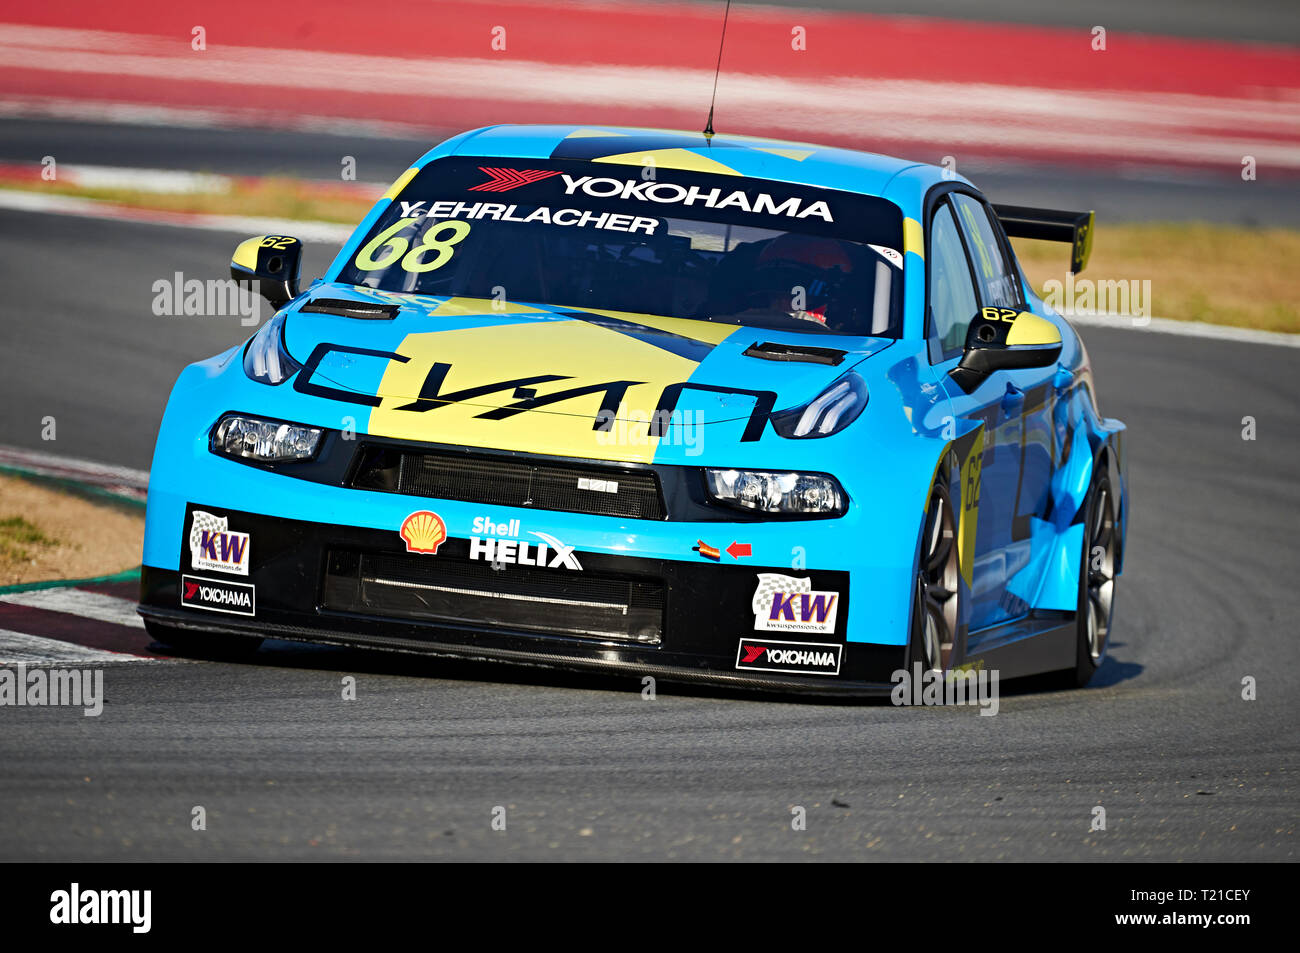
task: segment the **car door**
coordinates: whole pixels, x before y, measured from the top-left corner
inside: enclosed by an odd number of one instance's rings
[[[987,431],[997,447],[1006,449],[1008,486],[999,488],[997,525],[987,528],[993,537],[980,570],[980,593],[974,598],[985,626],[1025,614],[1037,588],[1033,543],[1034,520],[1046,517],[1053,466],[1052,421],[1055,399],[1052,383],[1055,366],[998,371],[976,391],[987,409],[997,401],[996,423],[989,422]],[[1021,310],[1025,307],[1021,280],[1005,236],[991,209],[977,196],[955,190],[949,197],[971,265],[981,305]],[[950,387],[950,392],[960,393],[960,388]]]
[[[947,195],[932,206],[927,231],[927,334],[931,360],[946,390],[955,417],[984,424],[983,447],[976,486],[964,488],[963,508],[971,511],[972,493],[978,495],[972,565],[968,577],[971,590],[969,628],[974,631],[1007,617],[999,605],[1010,537],[1007,529],[1013,517],[1020,472],[1020,408],[1008,388],[1008,380],[1000,373],[993,374],[968,394],[948,377],[963,353],[970,323],[982,305],[982,294],[975,281],[970,252],[958,222],[958,212]]]

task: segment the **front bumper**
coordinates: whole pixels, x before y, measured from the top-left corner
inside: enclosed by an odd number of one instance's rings
[[[893,672],[904,667],[904,646],[847,641],[850,612],[848,571],[801,569],[792,575],[810,579],[812,590],[838,593],[841,601],[833,630],[817,634],[755,632],[753,601],[759,573],[792,574],[790,568],[663,559],[623,553],[576,550],[583,571],[497,566],[470,559],[470,540],[452,535],[432,555],[410,554],[396,531],[273,517],[190,502],[185,505],[179,570],[145,565],[139,613],[158,624],[218,633],[247,634],[300,641],[544,665],[563,669],[650,676],[666,680],[840,695],[888,695]],[[232,531],[248,536],[247,576],[193,568],[188,540],[195,510],[221,513]],[[818,643],[837,657],[836,671],[792,674],[738,668],[742,642]],[[197,579],[250,593],[248,604],[197,606],[184,595]],[[609,607],[618,592],[630,592],[621,623]],[[607,620],[582,633],[582,605],[592,606],[591,618]],[[508,594],[489,600],[484,586]]]

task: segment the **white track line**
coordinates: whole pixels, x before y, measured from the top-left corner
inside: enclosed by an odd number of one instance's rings
[[[249,176],[232,176],[175,169],[62,163],[57,167],[57,182],[86,189],[118,189],[169,195],[192,194],[227,195],[240,181],[267,182],[267,177]],[[389,183],[348,180],[308,180],[301,180],[306,186],[346,193],[360,200],[374,200],[388,189]],[[28,176],[31,184],[44,181],[42,164],[34,162],[2,162],[0,170],[8,179],[16,174]]]
[[[0,596],[1,602],[47,610],[138,629],[144,629],[143,621],[136,611],[136,603],[130,600],[78,589],[52,588],[4,594]]]
[[[139,167],[61,164],[58,168],[58,180],[86,189],[124,189],[163,194],[227,194],[242,179],[266,181],[256,176],[240,177],[182,170]],[[309,180],[303,180],[307,186],[344,191],[362,200],[374,200],[388,189],[390,183],[341,180]],[[34,171],[41,169],[38,163],[29,163],[28,167]]]
[[[0,629],[0,664],[28,663],[40,665],[62,663],[129,662],[160,661],[158,659],[92,648],[71,643]]]
[[[1129,316],[1087,315],[1067,315],[1067,320],[1073,324],[1088,327],[1158,333],[1207,339],[1300,348],[1300,334],[1268,331],[1164,318],[1137,319]]]
[[[140,490],[147,489],[149,472],[120,466],[79,459],[45,452],[0,445],[0,466],[14,466],[46,475],[77,479],[98,485],[124,486]]]
[[[430,127],[425,123],[409,123],[293,113],[254,107],[209,109],[200,107],[104,101],[89,101],[56,96],[28,96],[8,94],[0,103],[0,118],[48,118],[81,122],[205,129],[228,129],[249,126],[274,125],[277,129],[353,138],[407,139],[429,144]]]
[[[351,235],[353,228],[324,222],[287,222],[283,219],[167,212],[134,208],[107,202],[61,195],[0,189],[0,209],[87,217],[155,225],[184,227],[252,235],[282,232],[287,226],[294,226],[296,236],[306,242],[340,245]]]
[[[229,176],[177,170],[87,165],[59,165],[58,179],[84,188],[129,189],[163,194],[228,193],[233,186],[233,179]]]

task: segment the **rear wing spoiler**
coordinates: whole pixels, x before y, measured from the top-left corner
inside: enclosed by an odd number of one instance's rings
[[[1080,273],[1086,265],[1091,252],[1094,218],[1094,211],[1076,212],[1007,205],[994,205],[993,208],[1008,237],[1064,242],[1072,244],[1071,259],[1071,273]]]

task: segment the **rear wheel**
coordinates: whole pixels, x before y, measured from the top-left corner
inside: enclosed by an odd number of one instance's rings
[[[944,671],[949,664],[955,643],[959,617],[958,550],[956,543],[956,519],[948,487],[941,477],[932,487],[920,538],[918,566],[915,580],[910,645],[909,675],[913,666],[919,662],[923,671]]]
[[[1077,654],[1075,670],[1063,673],[1063,680],[1067,686],[1082,687],[1093,677],[1103,660],[1108,644],[1113,610],[1117,548],[1115,500],[1108,477],[1103,472],[1096,477],[1090,490],[1084,525],[1085,529],[1077,609]]]
[[[145,619],[145,629],[153,639],[186,655],[212,659],[239,659],[252,655],[261,646],[263,639],[258,637],[186,630],[168,626]]]

